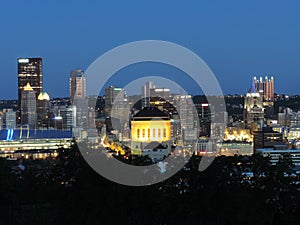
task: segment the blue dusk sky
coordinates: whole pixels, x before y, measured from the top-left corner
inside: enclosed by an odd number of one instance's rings
[[[250,88],[252,76],[275,76],[275,91],[279,93],[300,94],[300,1],[253,0],[249,1],[236,0],[176,1],[113,1],[79,1],[14,0],[0,2],[0,58],[1,74],[0,99],[17,99],[17,57],[42,57],[44,61],[43,70],[44,91],[48,92],[51,97],[65,97],[69,95],[69,85],[68,78],[72,69],[81,68],[85,70],[98,56],[119,45],[138,40],[161,40],[173,42],[188,48],[196,53],[205,61],[215,74],[225,94],[243,94]],[[144,67],[148,76],[162,74],[170,75],[179,72],[174,69],[156,65]],[[197,90],[192,81],[187,79],[184,83],[185,89],[192,94],[197,94]],[[120,77],[130,73],[133,78],[143,70],[139,66],[136,71],[133,67],[125,69]],[[114,79],[115,85],[125,85],[123,79]]]

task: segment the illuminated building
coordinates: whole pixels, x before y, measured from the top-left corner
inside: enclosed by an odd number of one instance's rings
[[[225,129],[224,136],[224,141],[232,141],[249,142],[253,142],[253,136],[250,131],[250,129],[244,129],[236,127],[228,127]]]
[[[150,107],[150,90],[154,88],[155,88],[154,84],[150,81],[146,83],[147,84],[142,87],[142,108],[146,107]]]
[[[154,107],[146,107],[134,115],[131,121],[131,151],[133,155],[144,155],[145,152],[150,154],[149,150],[151,149],[156,152],[159,151],[163,152],[163,156],[167,156],[170,151],[171,131],[171,122],[169,116],[161,111]]]
[[[47,119],[48,117],[49,110],[50,104],[50,99],[49,95],[45,92],[41,92],[38,97],[37,102],[37,123],[38,127],[43,127],[43,121]]]
[[[112,127],[108,126],[108,130],[111,131],[111,128],[115,130],[117,132],[122,133],[129,127],[130,105],[128,102],[127,96],[124,89],[115,87],[116,86],[109,86],[105,91],[105,112],[106,116],[110,118],[110,122],[112,123]]]
[[[22,93],[26,85],[29,83],[35,93],[36,98],[36,100],[38,96],[42,91],[43,87],[42,62],[42,58],[19,58],[18,61],[18,92],[19,108],[22,104]]]
[[[70,99],[72,104],[74,101],[74,99],[82,99],[86,98],[86,78],[83,70],[79,69],[72,71],[69,79],[70,85]]]
[[[75,115],[76,113],[76,126],[84,128],[88,128],[88,100],[86,94],[86,78],[83,70],[79,69],[72,71],[70,77],[69,82],[70,80],[70,100],[72,105],[76,107],[72,108],[76,110]]]
[[[155,97],[165,99],[163,100],[169,101],[171,96],[170,89],[168,88],[156,88],[152,81],[148,81],[142,88],[142,108],[145,107],[150,107],[151,97]]]
[[[275,131],[270,127],[265,127],[260,131],[258,131],[254,132],[254,154],[256,151],[256,149],[263,148],[272,148],[277,145],[285,145],[283,134]]]
[[[247,126],[251,128],[251,130],[257,130],[262,129],[264,122],[264,115],[263,98],[260,93],[258,93],[255,85],[254,80],[251,88],[248,92],[245,97],[244,110],[244,120]]]
[[[23,89],[21,99],[21,124],[24,124],[29,125],[30,128],[35,128],[36,126],[37,119],[36,106],[36,93],[33,89],[29,83],[27,83],[27,84]]]
[[[16,112],[11,109],[4,109],[3,111],[3,115],[2,119],[3,117],[2,123],[3,121],[3,127],[9,129],[14,129],[16,126]]]
[[[198,123],[198,116],[191,95],[181,95],[177,97],[176,102],[177,109],[179,116],[181,124],[182,136],[182,140],[185,141],[192,141],[198,139],[199,130]]]
[[[248,142],[244,142],[234,141],[232,142],[223,142],[220,147],[220,151],[219,151],[218,155],[230,156],[239,155],[252,155],[253,153],[253,143]]]
[[[122,111],[127,104],[127,97],[124,90],[121,88],[120,88],[113,86],[109,86],[105,91],[105,112],[108,117],[111,117],[111,114],[113,106],[117,107],[116,109],[115,107],[116,112],[115,113],[120,110]],[[122,113],[121,111],[120,114]],[[117,109],[118,108],[118,111]],[[123,111],[124,113],[124,110]]]
[[[8,129],[0,130],[0,157],[4,153],[12,153],[18,150],[25,150],[23,151],[32,150],[55,150],[59,148],[70,148],[72,144],[72,132],[64,130],[49,130],[27,129],[21,128],[15,129]]]
[[[262,77],[261,76],[259,80],[255,77],[253,78],[256,90],[258,90],[258,91],[263,97],[264,102],[273,102],[274,100],[274,79],[272,76],[271,79],[267,79],[269,78],[266,75],[264,82]]]
[[[63,129],[65,129],[69,130],[76,126],[76,106],[61,106],[59,109],[59,116],[63,117],[62,118],[62,125]]]
[[[158,97],[162,98],[166,100],[170,100],[171,92],[170,94],[170,89],[168,88],[150,88],[150,97]]]
[[[298,167],[300,166],[300,150],[299,148],[295,149],[280,149],[282,148],[277,149],[275,145],[275,148],[262,148],[256,149],[256,154],[259,154],[265,157],[268,157],[271,164],[272,165],[276,165],[279,161],[281,159],[285,156],[289,156],[295,166]],[[278,147],[280,147],[279,145]]]
[[[270,79],[266,76],[264,81],[262,77],[259,78],[259,80],[255,77],[254,77],[253,81],[257,91],[262,96],[263,100],[263,104],[265,113],[265,117],[269,117],[270,118],[273,116],[274,112],[274,79],[272,76]]]

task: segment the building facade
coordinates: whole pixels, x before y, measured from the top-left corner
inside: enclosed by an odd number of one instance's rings
[[[131,121],[131,153],[134,155],[145,155],[145,152],[150,154],[151,150],[155,150],[159,149],[163,152],[170,151],[171,131],[171,122],[169,116],[161,111],[154,107],[145,107],[140,111],[134,115]]]
[[[35,92],[36,98],[37,99],[39,94],[42,92],[43,88],[43,79],[42,62],[42,58],[19,58],[18,61],[18,93],[19,107],[21,106],[22,102],[22,93],[26,85],[29,83],[31,87]]]
[[[79,69],[76,69],[71,72],[69,80],[70,86],[70,97],[71,103],[73,103],[75,99],[82,99],[86,98],[86,78],[83,70]]]
[[[29,83],[27,83],[22,92],[21,99],[21,124],[24,125],[29,125],[30,128],[35,128],[36,126],[37,120],[37,116],[36,97],[36,93],[33,89]]]

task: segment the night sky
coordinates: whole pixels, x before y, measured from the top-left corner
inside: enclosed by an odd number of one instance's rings
[[[44,91],[48,92],[51,97],[65,97],[69,95],[68,77],[72,69],[81,68],[85,69],[99,56],[105,52],[119,45],[134,41],[150,39],[170,41],[184,46],[198,54],[214,72],[225,94],[243,94],[250,88],[252,76],[275,76],[275,91],[279,93],[300,94],[300,24],[299,1],[263,1],[259,0],[243,1],[239,0],[233,1],[153,1],[105,1],[68,1],[15,0],[11,1],[1,1],[0,10],[0,55],[1,77],[0,99],[17,99],[17,57],[42,57],[44,61]],[[197,94],[193,85],[186,83],[187,87],[192,87],[188,91],[192,94]],[[133,69],[129,69],[131,75],[135,73]],[[165,70],[164,75],[173,72]]]

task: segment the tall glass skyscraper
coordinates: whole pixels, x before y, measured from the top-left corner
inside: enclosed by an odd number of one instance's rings
[[[71,73],[69,81],[70,83],[70,97],[71,103],[73,103],[75,99],[82,99],[86,98],[86,78],[84,74],[84,71],[80,69],[76,69],[78,70],[73,70]]]
[[[18,61],[18,93],[19,107],[21,106],[22,96],[22,91],[23,91],[28,82],[34,91],[35,91],[36,95],[36,100],[41,92],[42,92],[43,88],[43,84],[42,77],[43,79],[42,70],[42,58],[19,58]]]
[[[36,103],[35,92],[28,82],[26,86],[24,88],[21,95],[21,124],[24,125],[29,125],[30,128],[36,128],[37,116],[36,109],[37,111]]]

